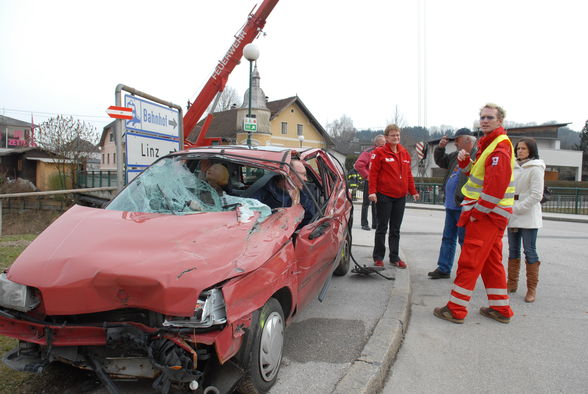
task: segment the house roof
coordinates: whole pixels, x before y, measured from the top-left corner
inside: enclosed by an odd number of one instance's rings
[[[236,137],[236,124],[238,108],[225,111],[214,113],[214,117],[210,125],[207,133],[207,137],[220,137],[226,140],[230,140]],[[287,98],[268,102],[267,106],[270,111],[270,121],[277,117],[281,112],[292,104],[296,104],[303,112],[317,130],[325,139],[327,145],[334,145],[334,142],[326,131],[300,99],[297,95]],[[188,140],[193,142],[196,141],[198,135],[204,122],[203,118],[196,126],[193,132],[189,135]]]
[[[104,126],[100,140],[98,146],[103,146],[105,141],[105,139],[109,129],[114,129],[114,127],[116,120]]]
[[[95,152],[99,152],[99,148],[95,145],[89,141],[77,137],[65,146],[65,151],[88,152],[90,153]]]
[[[21,147],[23,148],[5,149],[0,149],[0,156],[16,156],[21,155],[26,158],[29,159],[33,157],[50,157],[51,154],[46,150],[38,147]]]
[[[0,115],[0,125],[5,126],[26,127],[30,128],[31,126],[31,122],[27,122],[12,118],[2,115]],[[33,126],[37,127],[37,124]]]

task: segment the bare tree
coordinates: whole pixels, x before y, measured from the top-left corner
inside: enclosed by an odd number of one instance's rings
[[[352,144],[356,136],[357,130],[354,126],[351,118],[343,114],[340,118],[331,122],[326,125],[327,132],[332,136],[335,141],[335,149],[340,152],[348,154],[353,152]]]
[[[219,99],[217,106],[213,112],[220,112],[230,110],[234,106],[238,107],[242,105],[242,99],[236,89],[229,86],[226,86]]]
[[[387,121],[388,124],[395,124],[401,128],[401,129],[407,126],[403,115],[399,112],[398,107],[398,105],[395,105],[395,110],[392,119]]]
[[[94,126],[83,121],[61,115],[56,116],[58,117],[51,118],[40,125],[36,141],[39,146],[47,151],[53,157],[58,169],[60,186],[62,189],[66,188],[66,179],[69,175],[73,182],[75,179],[76,171],[86,163],[92,154],[97,150],[96,145],[98,141],[98,135]]]

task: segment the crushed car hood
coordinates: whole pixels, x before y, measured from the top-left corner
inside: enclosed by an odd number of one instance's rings
[[[283,210],[269,217],[262,223],[255,222],[257,216],[245,223],[238,222],[236,211],[194,214],[182,216],[125,212],[74,206],[37,237],[10,267],[7,277],[12,281],[37,288],[41,291],[45,312],[49,315],[65,315],[97,312],[125,308],[142,308],[177,316],[192,316],[198,295],[201,291],[224,280],[256,269],[280,249],[295,230],[301,213],[296,207]]]

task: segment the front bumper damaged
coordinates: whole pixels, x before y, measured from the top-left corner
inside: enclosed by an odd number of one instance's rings
[[[167,393],[173,384],[181,383],[201,385],[211,379],[204,374],[224,367],[231,369],[233,376],[238,369],[229,359],[237,353],[241,345],[245,329],[250,326],[251,318],[242,319],[234,324],[227,324],[221,329],[211,329],[207,332],[197,333],[194,329],[166,327],[158,329],[134,322],[118,323],[110,323],[101,327],[84,325],[80,326],[53,325],[10,318],[3,313],[0,316],[0,335],[6,335],[20,340],[19,346],[4,355],[3,361],[6,365],[15,370],[26,372],[40,373],[52,362],[62,362],[78,368],[94,371],[110,392],[117,392],[111,378],[123,379],[142,378],[154,379],[153,388],[162,393]]]

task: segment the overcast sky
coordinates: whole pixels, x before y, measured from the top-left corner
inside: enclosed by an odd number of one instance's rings
[[[472,127],[481,105],[491,101],[505,107],[508,120],[519,123],[558,121],[579,132],[588,118],[588,32],[586,28],[587,2],[576,0],[386,0],[280,0],[265,25],[267,35],[256,40],[261,53],[258,63],[262,88],[271,101],[297,94],[323,126],[346,114],[358,129],[383,127],[394,118],[396,107],[408,126]],[[33,112],[35,124],[57,114],[72,114],[101,128],[110,121],[104,110],[115,102],[115,85],[122,83],[180,105],[194,99],[233,40],[253,6],[262,0],[128,0],[122,1],[0,0],[0,114],[29,121]],[[242,61],[227,82],[242,95],[248,84],[248,62]]]

